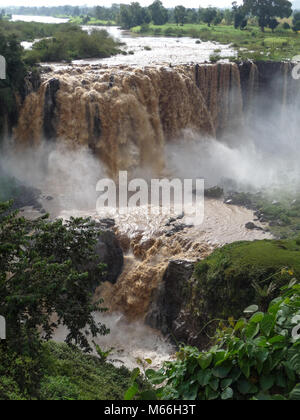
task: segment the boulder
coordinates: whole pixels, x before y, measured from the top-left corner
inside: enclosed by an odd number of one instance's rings
[[[99,236],[98,242],[95,247],[95,252],[98,257],[95,261],[91,261],[87,262],[80,270],[89,272],[93,279],[93,288],[92,292],[94,292],[101,282],[109,282],[113,284],[117,282],[118,278],[122,272],[123,268],[124,262],[123,252],[119,243],[113,231],[107,230],[102,230]],[[97,267],[100,263],[105,264],[106,267],[101,277],[99,278]]]
[[[161,331],[164,335],[168,335],[178,329],[178,324],[182,325],[178,318],[184,303],[184,298],[188,284],[194,272],[194,262],[183,260],[174,260],[169,263],[162,282],[154,292],[151,300],[152,302],[145,320],[146,324]],[[183,338],[176,336],[176,340]]]

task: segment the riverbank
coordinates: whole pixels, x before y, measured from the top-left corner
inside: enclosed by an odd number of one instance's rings
[[[213,26],[209,27],[204,24],[186,24],[183,26],[169,23],[161,26],[149,25],[138,26],[131,29],[132,32],[141,36],[150,36],[179,37],[189,36],[195,39],[197,43],[209,41],[217,42],[221,44],[231,44],[233,48],[237,51],[237,60],[242,61],[248,59],[259,61],[269,60],[274,61],[282,61],[289,60],[300,53],[300,34],[294,32],[290,29],[284,29],[281,27],[273,33],[267,29],[263,34],[257,26],[249,26],[244,30],[236,30],[233,26],[223,25]],[[216,48],[214,56],[218,58],[220,51]]]

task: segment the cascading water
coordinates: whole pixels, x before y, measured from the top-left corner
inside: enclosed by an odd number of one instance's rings
[[[250,167],[262,178],[273,179],[275,172],[266,173],[255,148],[232,148],[242,139],[244,126],[253,127],[263,107],[267,109],[274,102],[282,114],[291,105],[289,93],[296,87],[290,75],[291,64],[257,63],[214,65],[182,65],[174,67],[157,66],[138,68],[124,66],[112,67],[97,65],[68,66],[61,69],[47,69],[42,76],[41,85],[29,93],[20,107],[18,123],[14,130],[16,149],[23,153],[28,147],[45,151],[48,167],[46,176],[38,186],[55,197],[54,202],[44,203],[50,213],[63,217],[87,215],[97,218],[104,217],[96,214],[94,196],[89,192],[95,189],[97,178],[102,175],[117,178],[119,170],[128,170],[131,176],[140,175],[149,178],[153,176],[206,177],[217,183],[219,178],[205,169],[217,171],[224,166],[224,175],[255,181],[255,175],[237,173],[240,162],[247,168],[243,159],[252,159]],[[122,340],[114,330],[110,338],[98,340],[101,345],[125,348],[125,353],[153,358],[158,354],[155,364],[173,350],[158,335],[144,347],[137,338],[149,336],[150,332],[143,324],[155,292],[162,280],[171,259],[196,261],[209,255],[215,247],[232,241],[262,239],[270,237],[266,232],[245,230],[245,224],[254,218],[250,210],[229,206],[218,200],[207,200],[205,208],[205,222],[199,227],[188,226],[184,217],[170,225],[165,217],[149,218],[147,209],[140,208],[128,216],[116,218],[115,232],[125,252],[125,267],[116,285],[106,283],[97,288],[96,297],[102,296],[110,310],[105,321],[114,329],[121,328],[127,340]],[[139,341],[134,352],[131,344],[133,339]],[[125,357],[126,363],[131,367],[134,360]],[[56,339],[61,339],[64,331],[58,331]],[[278,78],[275,91],[272,82]],[[83,206],[77,205],[82,197]],[[232,133],[242,133],[233,138]],[[159,348],[163,349],[161,358]]]

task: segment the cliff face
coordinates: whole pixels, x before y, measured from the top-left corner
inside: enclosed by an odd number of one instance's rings
[[[15,136],[18,141],[27,144],[35,144],[43,139],[65,141],[73,148],[77,145],[86,145],[104,162],[113,177],[120,170],[149,166],[158,172],[163,169],[162,152],[165,143],[176,140],[184,129],[188,128],[207,136],[220,136],[229,129],[234,130],[242,125],[252,112],[259,112],[256,101],[257,95],[265,110],[275,99],[284,105],[294,88],[289,64],[275,63],[243,63],[239,64],[191,65],[173,67],[147,67],[142,69],[124,67],[76,66],[54,72],[48,70],[43,76],[42,85],[36,90],[32,90],[21,105]]]

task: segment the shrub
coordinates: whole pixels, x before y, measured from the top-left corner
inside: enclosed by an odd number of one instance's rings
[[[300,285],[296,280],[292,280],[290,284],[284,287],[280,296],[271,302],[267,312],[260,312],[256,305],[246,308],[244,317],[238,320],[230,319],[221,323],[215,337],[215,344],[208,352],[202,352],[192,347],[182,347],[177,356],[177,360],[165,363],[164,367],[157,372],[150,370],[146,371],[146,375],[151,383],[162,386],[155,392],[158,399],[187,400],[300,400],[300,340],[292,333],[300,318]]]

